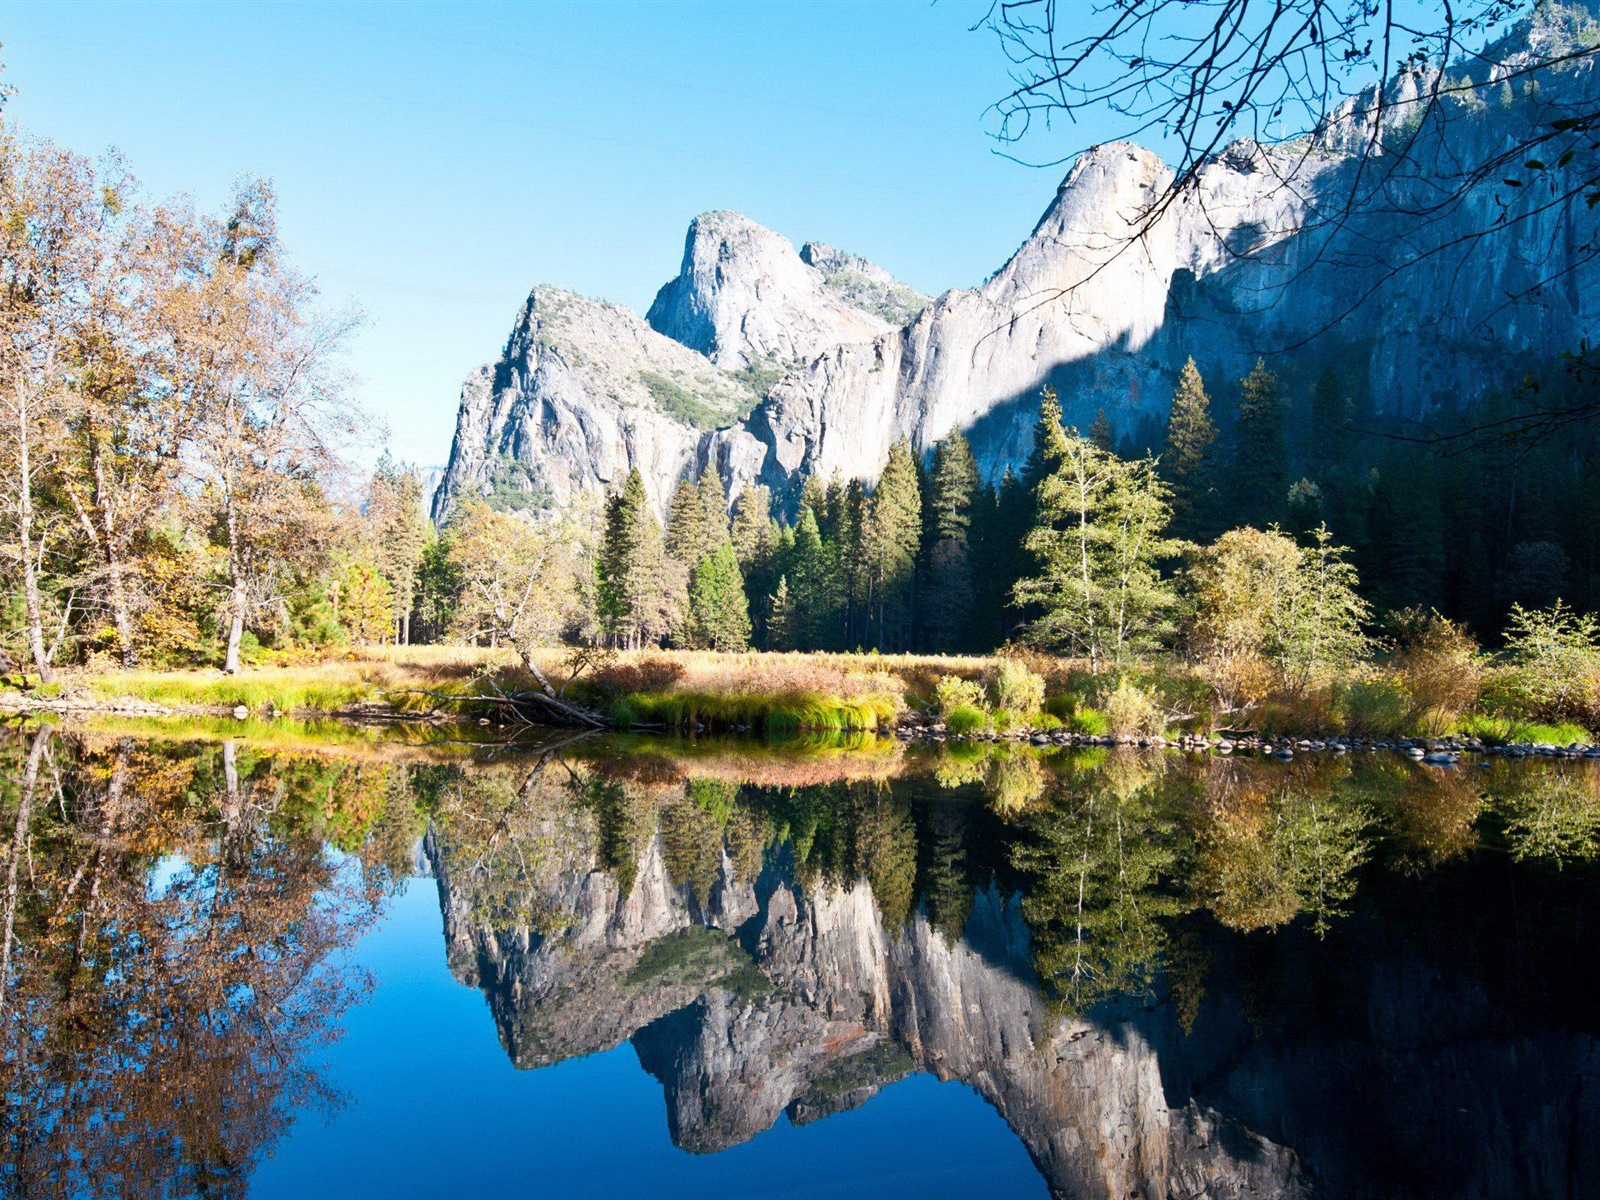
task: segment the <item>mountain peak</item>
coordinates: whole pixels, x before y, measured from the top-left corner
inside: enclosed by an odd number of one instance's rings
[[[786,238],[736,212],[721,210],[698,215],[689,226],[680,274],[659,291],[646,316],[652,328],[711,358],[718,365],[732,370],[769,368],[807,359],[831,345],[868,341],[891,328],[889,322],[875,312],[854,306],[827,285],[827,276],[803,260]]]
[[[826,287],[847,304],[874,314],[896,327],[909,324],[928,303],[929,298],[900,281],[885,269],[869,259],[843,251],[819,242],[807,242],[800,251],[800,260],[822,273]]]

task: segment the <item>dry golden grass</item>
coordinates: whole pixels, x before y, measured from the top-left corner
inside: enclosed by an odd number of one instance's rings
[[[653,664],[671,664],[677,674],[670,690],[686,692],[749,693],[812,692],[851,700],[888,691],[930,696],[939,676],[949,674],[976,679],[992,669],[995,659],[981,656],[783,652],[720,653],[709,651],[670,651],[648,650],[619,654],[614,659],[615,669],[641,668],[647,670]],[[559,668],[559,654],[551,661]]]
[[[334,712],[385,699],[404,711],[423,712],[439,703],[434,693],[454,694],[476,690],[478,681],[491,674],[505,691],[530,686],[513,651],[456,645],[353,647],[322,660],[248,666],[234,677],[209,669],[80,672],[63,680],[65,691],[86,693],[101,701],[133,699],[181,708],[230,708],[241,703],[253,711]],[[992,672],[995,659],[979,656],[680,651],[649,650],[617,654],[580,682],[577,691],[739,698],[812,696],[855,705],[884,700],[922,702],[931,697],[940,675],[979,679]],[[534,652],[540,669],[558,685],[570,674],[570,649],[553,647]],[[1069,667],[1062,660],[1041,659],[1034,667],[1050,679]]]

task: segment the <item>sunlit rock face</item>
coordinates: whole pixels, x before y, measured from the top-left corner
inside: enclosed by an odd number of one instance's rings
[[[491,493],[497,486],[516,495],[532,510],[569,504],[585,494],[621,486],[631,468],[638,467],[659,510],[664,512],[676,478],[694,468],[705,430],[727,425],[748,411],[757,399],[750,389],[699,354],[656,332],[631,310],[540,286],[522,308],[499,363],[476,370],[463,385],[450,460],[435,495],[433,519],[446,520],[460,496]]]
[[[713,212],[696,217],[690,226],[680,275],[661,288],[646,317],[652,328],[709,357],[716,365],[730,369],[787,366],[838,344],[867,341],[890,330],[889,322],[876,313],[847,301],[842,290],[829,286],[830,276],[802,259],[786,239],[735,212]],[[822,259],[838,274],[848,268],[835,253]],[[880,285],[895,281],[863,259],[866,269],[878,272]]]
[[[1164,415],[1178,368],[1192,355],[1216,387],[1265,355],[1301,382],[1327,368],[1391,419],[1453,408],[1551,362],[1598,332],[1594,211],[1582,203],[1550,203],[1553,189],[1593,175],[1593,149],[1582,145],[1560,180],[1552,170],[1512,189],[1497,175],[1450,197],[1459,163],[1490,161],[1563,110],[1592,108],[1597,78],[1591,62],[1541,74],[1539,97],[1485,98],[1528,51],[1561,35],[1535,20],[1474,69],[1480,92],[1448,98],[1412,144],[1405,121],[1419,84],[1408,76],[1392,85],[1377,144],[1386,151],[1359,170],[1355,152],[1371,144],[1378,119],[1371,94],[1345,102],[1315,141],[1268,150],[1239,142],[1202,167],[1192,185],[1150,215],[1172,176],[1158,156],[1130,144],[1101,145],[1078,158],[1033,232],[988,282],[928,302],[869,262],[813,242],[797,255],[787,240],[735,213],[706,213],[691,224],[681,273],[661,290],[649,312],[650,340],[626,310],[592,304],[581,330],[555,355],[542,349],[532,300],[499,363],[473,375],[463,392],[454,452],[435,513],[447,512],[455,493],[487,490],[497,463],[518,462],[558,503],[582,488],[610,485],[636,465],[659,501],[683,474],[714,463],[733,492],[759,481],[790,502],[811,472],[874,480],[893,441],[905,437],[924,453],[957,427],[966,431],[989,478],[1026,458],[1040,387],[1055,384],[1069,420],[1086,427],[1101,407],[1123,433]],[[706,401],[688,406],[668,388],[637,385],[642,370]]]

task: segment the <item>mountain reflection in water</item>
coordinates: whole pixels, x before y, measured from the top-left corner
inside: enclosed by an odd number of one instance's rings
[[[1126,751],[1049,752],[999,744],[924,751],[876,740],[778,746],[595,738],[507,751],[315,735],[280,724],[263,733],[7,730],[0,746],[0,844],[5,846],[0,1068],[8,1115],[0,1139],[0,1196],[238,1196],[298,1117],[363,1101],[328,1086],[318,1067],[370,983],[350,949],[418,868],[436,877],[450,970],[485,997],[509,1059],[528,1070],[631,1043],[641,1066],[661,1084],[673,1143],[707,1153],[749,1141],[781,1119],[804,1124],[855,1108],[911,1072],[963,1081],[1002,1115],[1055,1195],[1078,1197],[1300,1196],[1469,1197],[1600,1195],[1600,1003],[1596,999],[1600,774],[1592,762],[1499,763],[1439,770],[1387,755],[1273,762]]]

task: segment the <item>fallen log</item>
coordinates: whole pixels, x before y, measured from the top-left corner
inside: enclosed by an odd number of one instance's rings
[[[601,714],[538,691],[507,693],[497,688],[491,693],[444,693],[422,688],[395,689],[385,695],[421,695],[447,704],[485,704],[507,710],[525,724],[557,724],[589,729],[610,729],[610,722]],[[547,718],[540,722],[529,722],[525,708],[537,707]]]

